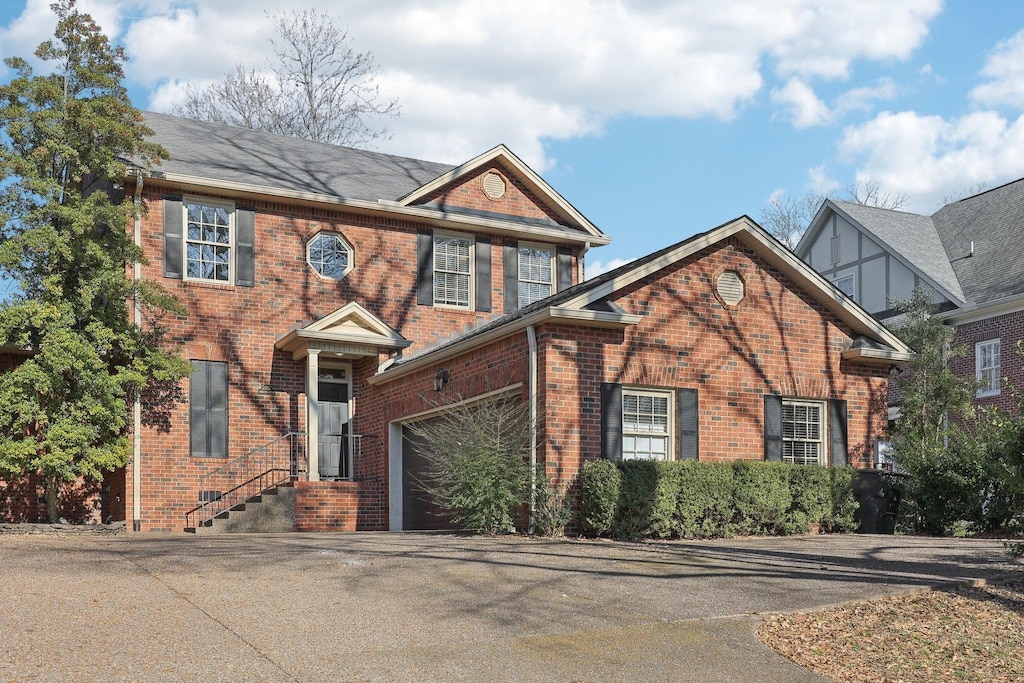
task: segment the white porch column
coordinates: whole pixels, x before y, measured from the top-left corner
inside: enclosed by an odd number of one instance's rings
[[[318,357],[321,350],[308,348],[307,357],[306,394],[307,400],[307,435],[308,481],[319,481],[319,473],[318,469],[319,453],[318,433],[319,429],[319,407],[318,390],[319,364]]]

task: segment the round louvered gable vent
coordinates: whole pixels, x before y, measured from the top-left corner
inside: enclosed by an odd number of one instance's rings
[[[483,179],[483,189],[485,194],[492,199],[498,199],[505,195],[506,189],[506,185],[504,180],[499,174],[491,172],[486,174]]]
[[[741,302],[744,297],[744,282],[736,271],[726,271],[719,276],[717,284],[717,290],[718,294],[725,303],[729,305],[735,305]]]

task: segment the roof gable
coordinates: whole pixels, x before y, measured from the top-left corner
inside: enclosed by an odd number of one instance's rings
[[[326,350],[340,356],[375,356],[379,349],[403,349],[412,344],[395,330],[358,303],[350,302],[331,313],[307,325],[293,330],[278,340],[274,345],[279,349],[292,352],[295,359],[303,357],[312,349]]]
[[[429,205],[444,197],[444,190],[457,188],[468,180],[485,177],[487,169],[498,169],[498,174],[508,176],[506,180],[512,180],[512,187],[506,186],[506,191],[526,199],[522,204],[532,205],[533,211],[520,211],[512,214],[500,207],[508,207],[510,203],[500,203],[505,197],[498,197],[493,206],[488,206],[487,197],[482,186],[474,187],[471,192],[475,200],[454,202],[446,198],[442,199],[440,210],[461,210],[475,212],[484,217],[494,213],[505,219],[524,219],[553,227],[561,226],[589,235],[595,244],[606,244],[609,239],[534,171],[503,145],[499,145],[481,155],[449,170],[400,198],[398,202],[401,206]]]

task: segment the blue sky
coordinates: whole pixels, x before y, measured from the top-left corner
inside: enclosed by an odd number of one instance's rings
[[[907,210],[931,214],[945,197],[981,185],[992,187],[1024,175],[1024,2],[941,2],[937,0],[683,0],[620,2],[593,0],[522,0],[513,4],[461,0],[411,1],[344,0],[330,4],[359,50],[372,49],[380,66],[380,84],[402,103],[403,117],[390,124],[395,136],[377,148],[393,153],[458,164],[499,143],[507,144],[614,240],[588,254],[588,271],[642,255],[745,213],[757,219],[771,197],[826,191],[869,180],[908,198]],[[307,7],[303,2],[214,0],[169,3],[152,0],[79,0],[113,38],[128,50],[127,84],[136,107],[168,112],[187,83],[207,83],[240,62],[260,61],[269,53],[267,12]],[[0,0],[0,54],[26,55],[54,29],[48,0]]]

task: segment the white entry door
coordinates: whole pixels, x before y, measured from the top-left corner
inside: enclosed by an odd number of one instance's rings
[[[349,455],[349,400],[347,383],[321,381],[318,385],[319,409],[318,452],[319,474],[322,479],[351,479],[351,463]]]

